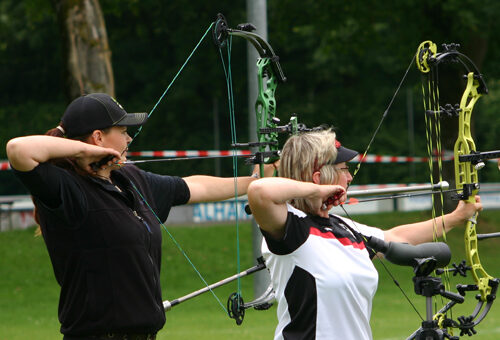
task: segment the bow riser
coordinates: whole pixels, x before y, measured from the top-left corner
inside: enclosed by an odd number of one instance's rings
[[[263,152],[267,151],[276,152],[274,156],[264,158],[264,163],[271,163],[280,158],[277,153],[278,149],[278,132],[266,132],[277,127],[277,121],[275,120],[276,110],[275,92],[278,84],[277,79],[271,67],[271,60],[268,58],[262,58],[257,61],[258,75],[258,95],[255,106],[257,124],[258,128],[258,132],[257,132],[260,145],[259,152]],[[262,178],[264,176],[263,171],[263,165],[260,168]]]
[[[456,188],[461,190],[457,191],[465,196],[465,200],[470,203],[475,203],[475,196],[479,190],[479,182],[477,168],[470,162],[459,162],[459,156],[473,153],[477,149],[471,135],[471,117],[474,105],[481,96],[477,89],[480,85],[479,81],[475,78],[473,71],[467,75],[467,85],[462,97],[460,105],[458,136],[455,145],[455,164]],[[493,277],[486,272],[481,263],[478,250],[478,244],[476,228],[476,223],[478,215],[477,212],[474,217],[467,222],[464,239],[467,262],[471,268],[472,275],[478,287],[481,301],[486,301],[491,292],[491,286],[488,284]],[[473,185],[469,188],[464,195],[464,187],[468,185]]]
[[[477,185],[469,191],[464,192],[464,186],[479,183],[477,169],[469,162],[461,162],[458,156],[469,154],[475,152],[476,147],[471,134],[471,117],[474,105],[481,96],[477,90],[479,83],[475,78],[472,72],[467,75],[467,86],[462,96],[460,106],[458,128],[458,135],[455,143],[454,150],[455,157],[454,159],[455,169],[456,187],[464,196],[461,198],[471,203],[475,203],[474,195],[477,194],[479,188]]]

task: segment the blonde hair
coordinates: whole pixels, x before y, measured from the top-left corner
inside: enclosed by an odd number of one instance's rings
[[[283,147],[280,159],[279,172],[280,176],[304,182],[312,182],[314,172],[320,171],[320,184],[329,184],[336,183],[338,178],[338,170],[333,166],[337,156],[337,150],[335,146],[336,133],[331,129],[309,132],[291,136],[287,141]],[[294,200],[290,203],[297,208],[307,212],[311,210],[309,205],[306,199],[299,198]]]

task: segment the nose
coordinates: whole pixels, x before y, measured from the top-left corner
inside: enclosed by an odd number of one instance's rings
[[[347,183],[350,184],[353,179],[353,178],[350,172],[347,172]]]
[[[129,143],[133,140],[132,139],[128,133],[126,133],[126,137],[127,143]]]

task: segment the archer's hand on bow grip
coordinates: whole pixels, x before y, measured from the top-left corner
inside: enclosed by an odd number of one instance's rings
[[[261,177],[270,177],[277,176],[277,170],[279,166],[279,160],[274,162],[273,163],[260,165],[256,165],[256,169],[254,169],[254,173],[257,172],[258,174],[259,172]]]
[[[470,219],[477,213],[483,210],[483,208],[480,197],[481,196],[477,195],[473,198],[475,198],[475,204],[467,201],[460,200],[456,208],[453,212],[457,217],[461,223],[465,223]]]

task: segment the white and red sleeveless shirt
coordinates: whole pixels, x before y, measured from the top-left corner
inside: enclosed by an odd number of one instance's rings
[[[275,333],[275,340],[286,339],[328,339],[357,340],[372,339],[371,329],[369,324],[373,298],[378,285],[378,274],[372,262],[370,254],[358,233],[384,239],[383,230],[367,226],[333,214],[328,218],[309,215],[289,205],[285,236],[280,240],[275,240],[263,231],[262,253],[266,261],[266,265],[269,270],[278,305],[277,311],[278,323]]]

